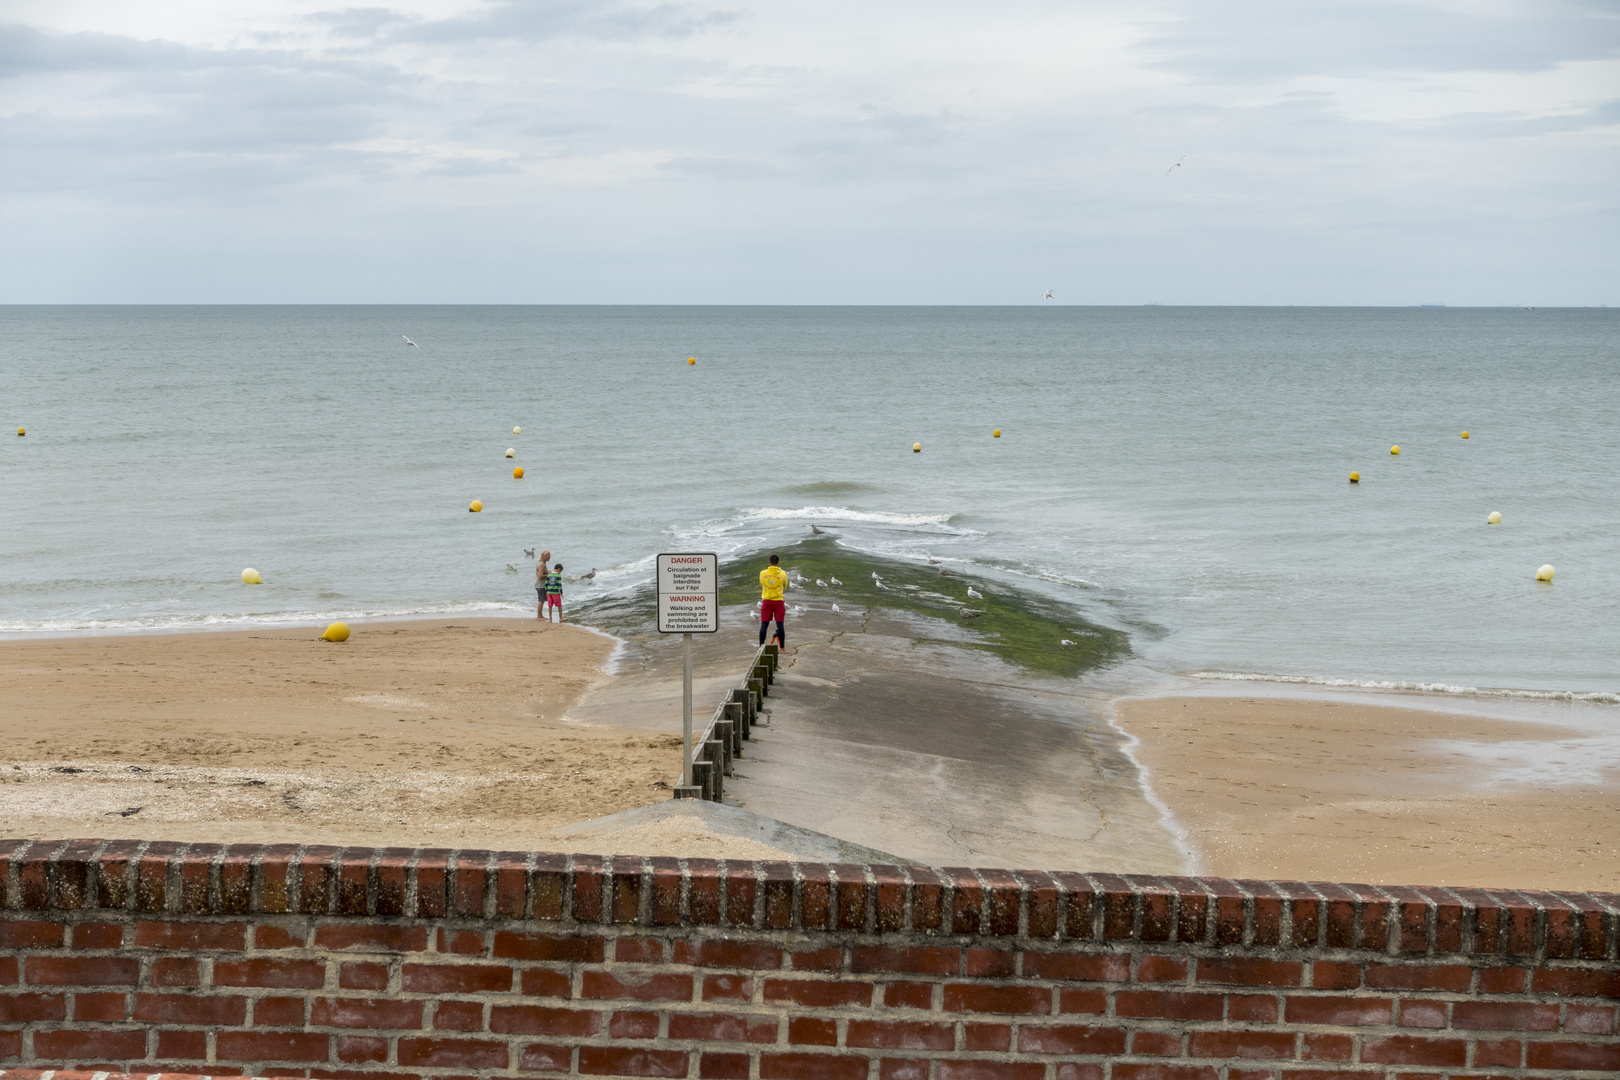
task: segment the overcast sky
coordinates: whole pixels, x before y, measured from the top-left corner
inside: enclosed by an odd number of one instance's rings
[[[1169,0],[1139,3],[679,0],[416,0],[355,8],[308,0],[0,0],[0,302],[1032,303],[1049,287],[1062,303],[1620,304],[1620,1],[1498,0]]]

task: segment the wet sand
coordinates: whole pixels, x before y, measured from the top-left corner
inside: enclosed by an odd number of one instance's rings
[[[1571,717],[1568,723],[1516,721],[1371,702],[1228,697],[1169,697],[1118,701],[1118,723],[1142,741],[1135,754],[1148,771],[1150,786],[1170,808],[1200,855],[1199,872],[1222,876],[1527,888],[1620,891],[1620,717]]]

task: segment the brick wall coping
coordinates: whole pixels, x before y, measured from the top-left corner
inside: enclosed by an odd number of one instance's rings
[[[106,1070],[0,1068],[0,1080],[214,1080],[212,1075],[169,1071],[160,1071],[133,1073]],[[227,1080],[241,1080],[237,1074],[230,1074]]]
[[[1615,961],[1620,958],[1620,894],[1397,886],[907,866],[771,862],[470,850],[78,840],[0,840],[0,912],[115,910],[214,916],[270,914],[548,921],[647,928],[691,926],[763,930],[986,936],[1038,940],[1346,949],[1394,955],[1460,954]]]

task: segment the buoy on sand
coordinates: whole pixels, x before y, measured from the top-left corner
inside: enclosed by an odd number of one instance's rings
[[[321,636],[322,640],[330,642],[342,642],[348,640],[350,633],[350,629],[346,623],[339,621],[329,625]]]
[[[1553,566],[1549,564],[1544,564],[1536,571],[1536,581],[1551,582],[1555,574],[1555,570]]]
[[[477,513],[482,511],[483,507],[481,500],[474,499],[469,506],[469,512]]]
[[[1390,450],[1391,455],[1398,456],[1400,453],[1400,447],[1397,445],[1393,445]]]
[[[1461,433],[1461,438],[1466,440],[1470,438],[1470,433],[1466,430]]]
[[[1488,515],[1487,522],[1492,525],[1501,523],[1502,517],[1500,512],[1493,511]]]
[[[696,362],[695,357],[689,357],[687,363],[690,367],[690,365],[695,365]]]
[[[516,425],[513,429],[513,434],[521,434],[521,427]]]
[[[999,439],[1001,436],[1001,429],[994,429],[992,433],[993,437]]]
[[[513,477],[520,480],[524,475],[524,471],[523,467],[519,466],[514,468],[513,473]]]
[[[1360,477],[1359,471],[1352,471],[1349,475],[1349,482],[1353,484],[1359,483]]]
[[[243,570],[241,576],[242,583],[255,585],[263,583],[261,575],[257,570],[250,567]]]
[[[920,453],[922,448],[921,442],[915,442],[912,447],[912,451],[915,453]]]
[[[510,459],[515,457],[515,448],[508,448],[505,452],[505,457]]]

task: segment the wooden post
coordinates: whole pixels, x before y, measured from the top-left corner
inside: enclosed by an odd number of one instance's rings
[[[717,745],[720,749],[723,775],[729,776],[733,774],[732,756],[733,742],[732,725],[729,719],[717,720],[714,725],[714,741],[711,745]]]

